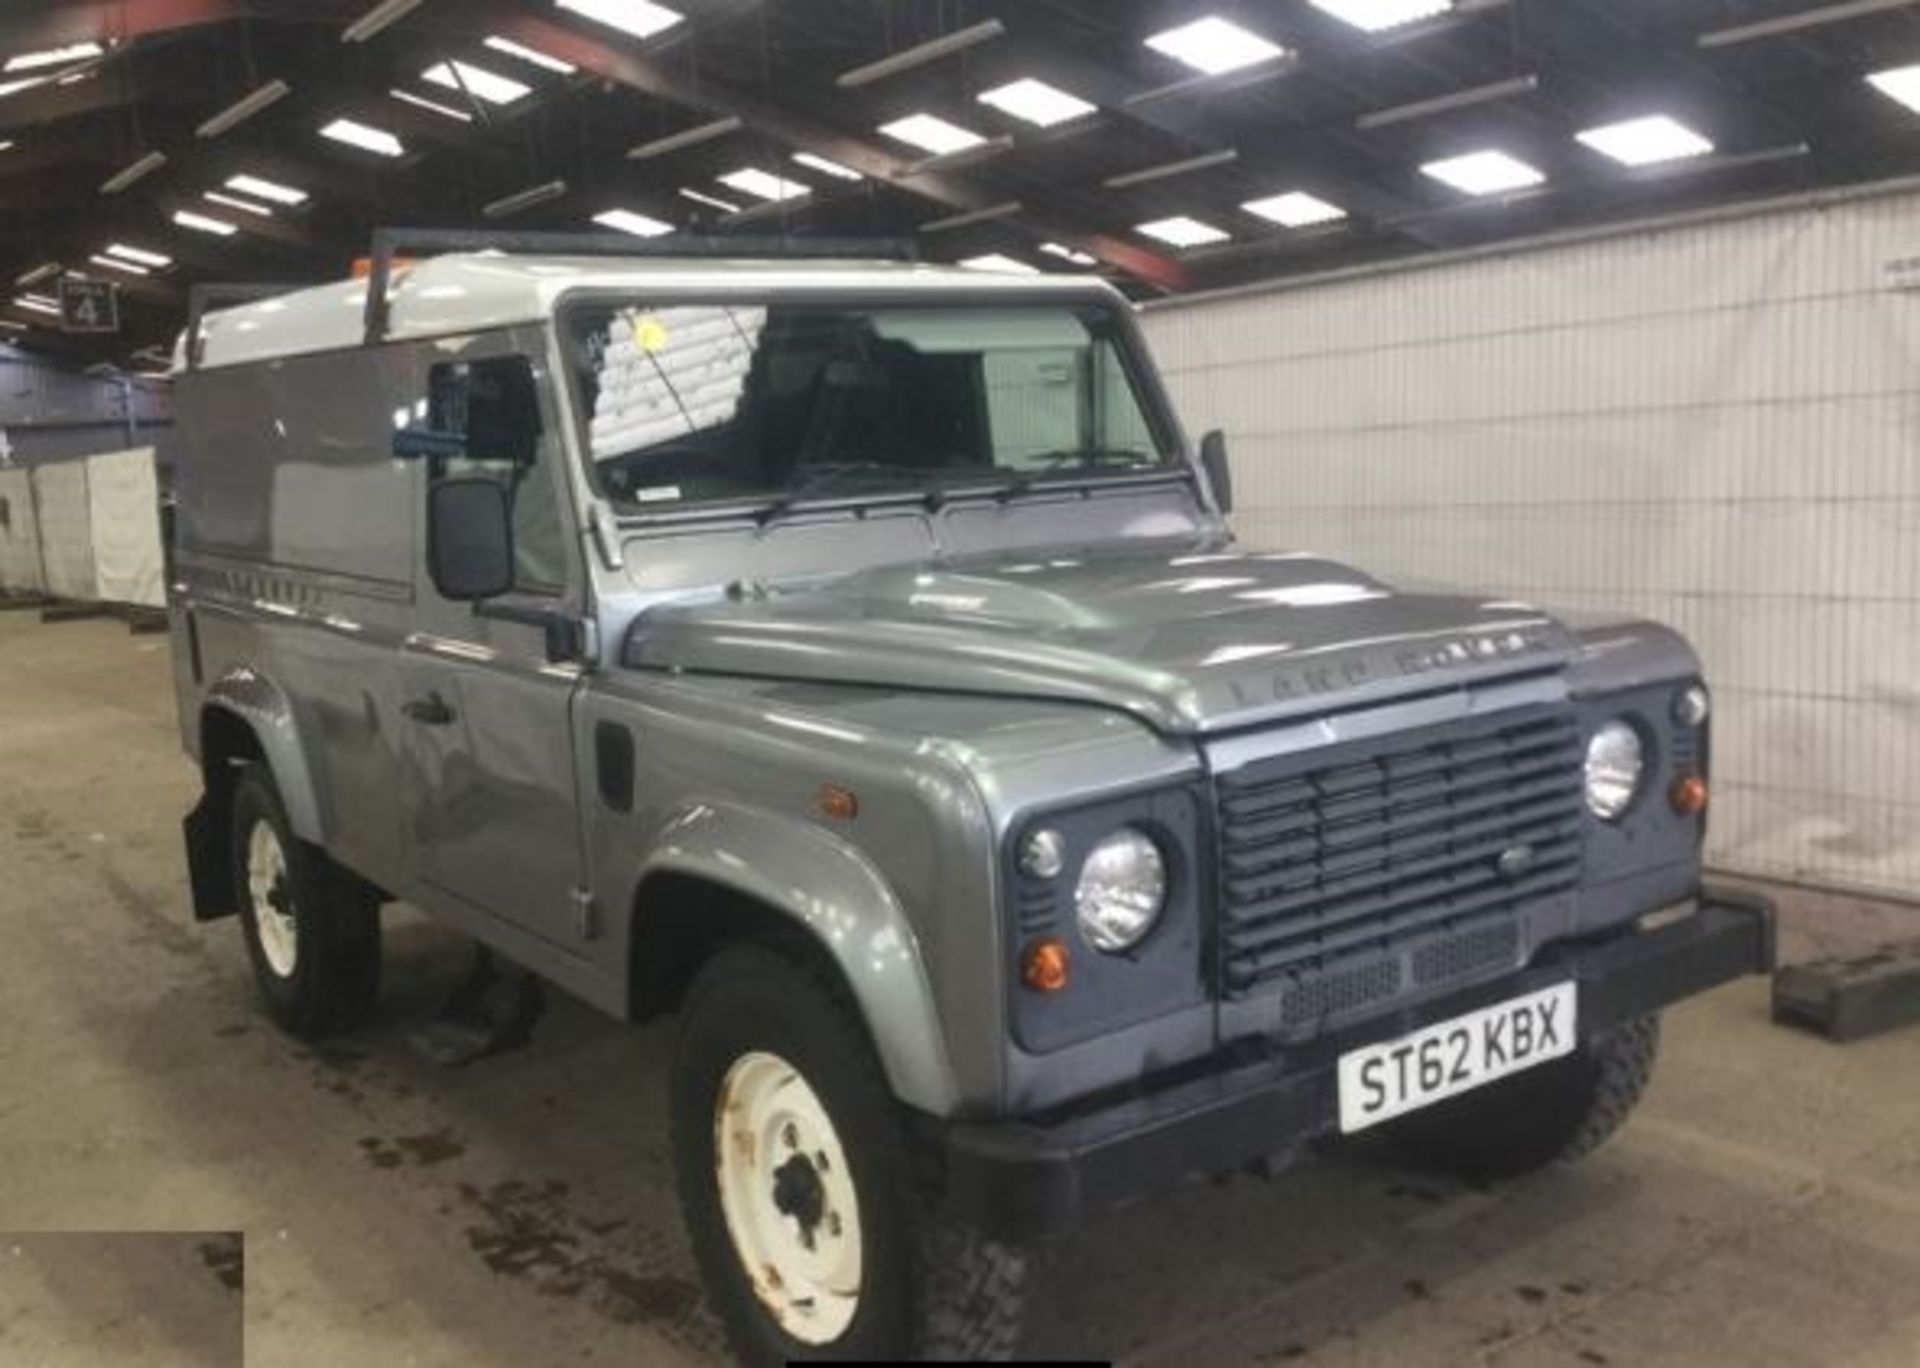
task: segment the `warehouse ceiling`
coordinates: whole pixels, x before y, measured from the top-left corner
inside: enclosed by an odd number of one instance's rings
[[[188,286],[205,281],[302,283],[344,276],[378,224],[685,233],[908,236],[927,258],[1011,269],[1102,272],[1138,296],[1212,288],[1920,170],[1920,3],[1905,0],[1193,0],[566,0],[4,0],[0,34],[0,339],[89,363],[148,366],[181,324]],[[44,307],[63,271],[115,282],[121,297],[119,332],[73,335]]]

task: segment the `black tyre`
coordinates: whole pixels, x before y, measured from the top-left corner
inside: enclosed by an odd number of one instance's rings
[[[1516,1177],[1554,1163],[1578,1160],[1599,1147],[1626,1121],[1647,1088],[1658,1051],[1661,1019],[1652,1013],[1585,1042],[1574,1054],[1414,1114],[1389,1126],[1389,1136],[1412,1161],[1472,1179],[1496,1180]]]
[[[684,1217],[709,1297],[741,1362],[755,1367],[797,1360],[1004,1359],[1017,1338],[1026,1263],[1022,1252],[985,1239],[945,1216],[918,1177],[900,1115],[859,1017],[828,975],[793,957],[757,945],[724,950],[704,967],[689,991],[670,1085],[673,1150]]]
[[[317,1038],[348,1027],[365,1015],[377,994],[381,962],[379,901],[364,883],[294,835],[270,772],[264,765],[249,764],[237,776],[232,799],[234,887],[248,953],[266,1008],[280,1026],[300,1038]]]

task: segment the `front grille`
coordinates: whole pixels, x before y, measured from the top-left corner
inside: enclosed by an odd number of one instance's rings
[[[1578,725],[1568,711],[1548,706],[1250,764],[1218,777],[1222,989],[1228,998],[1283,992],[1282,1022],[1290,1026],[1327,1020],[1400,994],[1513,963],[1519,949],[1517,909],[1570,888],[1578,882],[1581,861],[1582,755]]]

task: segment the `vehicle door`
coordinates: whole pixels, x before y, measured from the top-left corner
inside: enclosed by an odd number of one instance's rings
[[[586,607],[585,575],[564,478],[562,445],[543,362],[501,340],[498,349],[471,348],[458,360],[433,361],[424,378],[428,427],[462,437],[462,454],[427,457],[419,462],[424,482],[478,475],[507,485],[513,508],[515,579],[509,594],[478,604],[450,601],[438,592],[423,552],[417,572],[418,624],[405,643],[406,697],[401,709],[412,756],[409,812],[417,875],[428,888],[466,910],[571,951],[578,942],[576,895],[583,869],[570,715],[583,668],[555,645],[554,626],[579,625]]]

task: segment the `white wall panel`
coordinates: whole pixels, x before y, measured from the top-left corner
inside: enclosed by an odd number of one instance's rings
[[[0,589],[24,593],[44,592],[45,586],[30,477],[26,469],[0,470]]]
[[[152,447],[96,455],[86,459],[91,531],[99,599],[106,602],[159,608],[165,606],[157,481]]]
[[[1149,309],[1145,325],[1191,430],[1224,426],[1233,452],[1243,540],[1344,556],[1392,579],[1462,584],[1575,608],[1617,608],[1673,623],[1701,649],[1717,693],[1716,800],[1710,858],[1744,872],[1920,897],[1920,294],[1884,291],[1881,264],[1920,249],[1920,195],[1904,194],[1704,223]]]
[[[48,592],[60,598],[91,602],[96,596],[97,582],[93,556],[86,462],[67,461],[38,465],[31,470]]]

